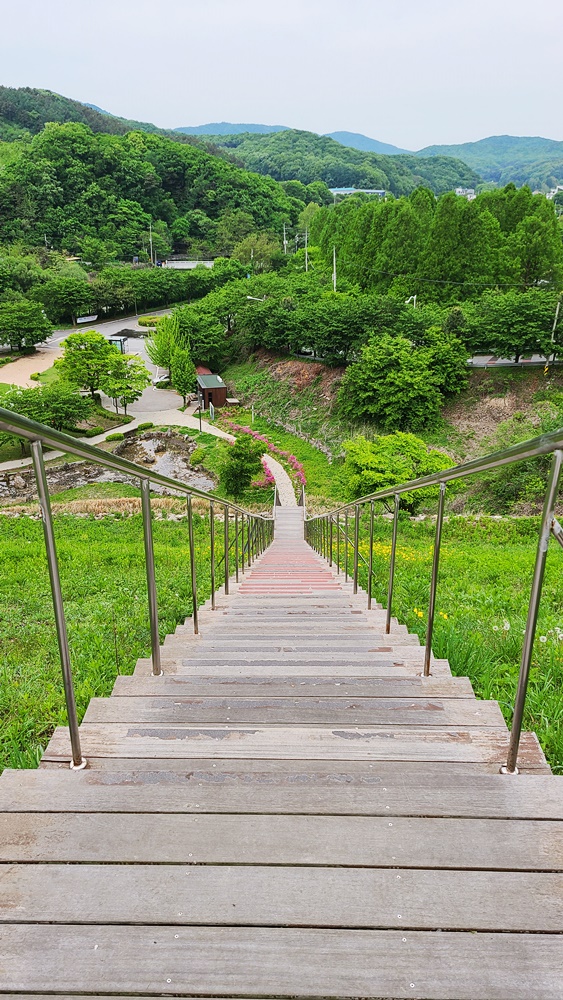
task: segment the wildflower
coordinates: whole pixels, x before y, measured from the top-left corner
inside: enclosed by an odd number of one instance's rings
[[[545,643],[547,642],[547,637],[545,636],[540,636],[539,639],[540,642]]]
[[[498,626],[496,625],[493,626],[493,631],[498,631]]]
[[[509,631],[511,626],[510,627],[510,623],[507,621],[505,621],[503,625],[503,630],[505,631]]]

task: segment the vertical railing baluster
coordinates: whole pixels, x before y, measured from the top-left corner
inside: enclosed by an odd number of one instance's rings
[[[193,521],[192,498],[191,494],[188,494],[187,502],[190,557],[191,585],[192,593],[193,625],[194,634],[199,634],[198,608],[196,567],[196,562]]]
[[[433,558],[432,572],[430,592],[425,654],[424,661],[424,676],[429,676],[432,651],[431,650],[437,586],[443,518],[444,506],[446,491],[446,483],[440,483],[440,491],[435,536]]]
[[[245,525],[245,515],[244,512],[241,516],[241,571],[244,576],[245,570],[245,533],[244,529]]]
[[[337,573],[339,576],[340,572],[340,515],[338,512],[336,515],[336,551]]]
[[[329,532],[329,566],[332,567],[333,561],[333,520],[331,515],[329,515],[329,526],[328,524]]]
[[[215,572],[216,568],[215,563],[215,531],[214,508],[214,502],[210,500],[209,508],[210,528],[210,562],[211,584],[211,602],[212,610],[216,609],[215,593],[216,589],[216,583]]]
[[[502,773],[518,773],[517,762],[531,661],[544,575],[548,546],[554,518],[554,510],[557,498],[563,460],[563,450],[556,450],[553,456],[545,496],[529,603],[525,634],[521,658],[521,663],[506,765],[500,769]]]
[[[235,574],[236,582],[239,583],[239,533],[238,516],[238,512],[239,511],[235,510]]]
[[[372,604],[372,587],[373,565],[373,549],[374,527],[374,502],[371,500],[370,507],[369,538],[368,580],[368,602],[367,604],[368,610],[371,610]]]
[[[229,595],[229,511],[228,507],[225,503],[223,506],[224,520],[224,587],[225,595]]]
[[[82,754],[72,674],[67,629],[59,573],[53,522],[41,441],[32,441],[31,451],[38,493],[44,536],[59,650],[62,672],[71,747],[72,760],[70,765],[72,769],[84,769],[88,763]]]
[[[348,537],[349,517],[349,513],[347,508],[345,512],[344,541],[345,567],[345,582],[348,582]]]
[[[160,655],[160,648],[156,586],[150,496],[150,481],[141,478],[141,493],[145,559],[150,624],[152,671],[153,675],[158,676],[162,674]]]
[[[353,593],[357,595],[358,587],[359,552],[359,534],[360,512],[359,504],[355,504],[355,511],[354,536],[354,553],[353,576]]]
[[[395,493],[394,504],[394,513],[390,562],[387,603],[385,633],[389,635],[391,626],[392,607],[394,580],[396,552],[398,520],[400,505],[400,495]]]

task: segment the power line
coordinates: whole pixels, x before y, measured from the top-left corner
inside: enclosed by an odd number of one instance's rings
[[[391,277],[405,277],[413,280],[427,283],[442,284],[466,285],[467,284],[493,288],[500,287],[514,287],[518,288],[522,287],[522,282],[516,282],[509,283],[505,282],[486,282],[470,279],[459,281],[452,279],[436,279],[418,276],[413,272],[391,272],[378,269],[371,269],[371,273],[379,274]]]

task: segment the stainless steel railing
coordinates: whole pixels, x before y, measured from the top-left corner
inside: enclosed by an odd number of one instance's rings
[[[336,526],[337,549],[336,560],[340,573],[340,536],[343,535],[345,576],[347,581],[349,562],[348,550],[351,545],[353,553],[353,591],[357,594],[359,562],[361,558],[368,568],[368,607],[372,606],[374,503],[392,499],[394,507],[387,599],[385,632],[390,633],[399,512],[402,495],[429,486],[439,486],[438,510],[436,521],[426,634],[423,675],[430,675],[434,620],[439,568],[440,550],[447,486],[449,482],[527,459],[553,454],[547,482],[535,560],[512,724],[506,764],[501,768],[502,773],[518,773],[517,762],[531,661],[549,541],[552,535],[563,548],[563,528],[554,516],[563,462],[563,429],[527,441],[504,450],[400,485],[381,490],[339,507],[329,513],[305,519],[305,537],[309,544],[332,564],[333,558],[333,526]],[[369,546],[368,561],[359,550],[360,510],[369,504]],[[354,519],[353,538],[348,531],[351,511]],[[344,528],[340,523],[343,514]]]
[[[248,567],[273,539],[273,519],[269,516],[250,513],[238,505],[107,452],[0,407],[0,432],[12,434],[29,441],[41,513],[59,649],[72,752],[71,768],[80,769],[87,765],[81,747],[64,606],[59,571],[51,506],[44,457],[44,446],[57,449],[133,477],[140,481],[146,575],[151,642],[152,674],[162,676],[158,616],[158,609],[151,513],[150,485],[156,484],[181,494],[187,498],[187,510],[192,598],[192,620],[195,634],[199,632],[196,559],[192,502],[194,496],[209,502],[211,600],[214,610],[216,589],[215,503],[221,503],[224,523],[224,551],[218,565],[224,560],[224,580],[225,594],[229,591],[230,567],[229,554],[234,544],[236,580],[239,573],[239,517],[242,530],[242,573]],[[234,515],[235,537],[230,539],[230,522]],[[244,540],[246,524],[246,547]]]

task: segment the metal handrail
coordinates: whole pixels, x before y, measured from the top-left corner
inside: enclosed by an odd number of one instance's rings
[[[305,526],[305,538],[312,547],[332,563],[332,523],[336,519],[338,541],[340,537],[340,514],[345,513],[345,573],[348,580],[348,519],[350,510],[354,511],[354,540],[352,544],[354,556],[353,589],[357,593],[359,557],[368,564],[368,607],[371,607],[371,594],[373,558],[373,532],[374,502],[394,497],[393,528],[390,561],[385,632],[390,633],[396,553],[398,522],[402,494],[431,486],[439,486],[439,501],[435,532],[423,672],[424,676],[430,675],[434,619],[439,567],[441,539],[447,486],[449,482],[527,459],[553,454],[545,495],[528,610],[512,724],[506,764],[500,769],[502,773],[518,773],[517,761],[530,668],[549,540],[552,535],[563,548],[563,528],[554,516],[563,462],[563,429],[538,437],[484,457],[406,483],[380,490],[338,507],[326,514],[306,519]],[[359,536],[360,506],[370,504],[370,545],[369,562],[359,551]],[[340,547],[338,543],[337,553],[338,573],[340,570]]]
[[[212,609],[215,610],[215,555],[214,502],[221,502],[224,511],[225,555],[225,593],[229,592],[229,516],[231,509],[235,514],[235,556],[237,581],[239,571],[238,516],[241,515],[243,539],[246,517],[248,539],[253,538],[253,549],[249,554],[248,565],[273,539],[273,517],[262,514],[252,514],[236,504],[218,497],[214,493],[204,491],[107,452],[6,409],[0,407],[0,430],[29,441],[41,512],[63,680],[72,754],[71,769],[83,769],[87,762],[82,754],[65,615],[57,556],[52,512],[45,466],[44,445],[57,448],[110,469],[132,476],[140,481],[145,560],[151,640],[152,674],[162,677],[151,511],[150,484],[160,485],[185,495],[187,502],[193,628],[196,635],[199,631],[196,564],[192,501],[194,495],[209,502],[211,555],[211,589]],[[244,573],[244,543],[241,568]]]

